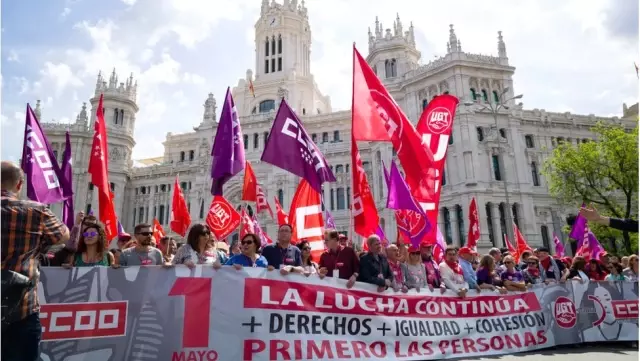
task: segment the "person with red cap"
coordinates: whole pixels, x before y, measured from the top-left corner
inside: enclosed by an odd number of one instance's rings
[[[427,273],[425,265],[422,261],[421,256],[421,252],[419,248],[411,245],[408,251],[409,256],[407,260],[402,266],[404,277],[404,289],[415,289],[418,293],[421,288],[426,288],[430,286],[427,281]]]
[[[472,262],[477,253],[468,247],[461,247],[458,251],[458,259],[460,267],[462,268],[464,280],[468,283],[470,289],[476,289],[479,293],[481,290],[479,286],[478,287],[476,272],[474,271]]]

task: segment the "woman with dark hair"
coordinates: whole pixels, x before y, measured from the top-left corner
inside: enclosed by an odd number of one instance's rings
[[[589,277],[586,272],[586,261],[584,257],[580,256],[573,257],[574,258],[567,278],[571,280],[576,280],[582,283],[589,282]]]
[[[624,281],[628,279],[622,274],[623,270],[622,265],[619,263],[610,263],[607,267],[609,271],[609,274],[605,277],[604,281]]]
[[[311,247],[309,241],[304,240],[297,244],[297,247],[301,250],[302,265],[305,274],[314,274],[318,272],[318,267],[317,263],[313,262],[311,259]]]
[[[177,247],[176,242],[174,238],[169,236],[163,236],[159,241],[159,247],[157,247],[161,250],[165,262],[171,263],[177,251]]]
[[[587,268],[587,273],[590,279],[596,281],[602,281],[606,277],[607,273],[603,268],[602,264],[598,260],[594,259],[591,259]]]
[[[543,283],[539,267],[539,261],[537,257],[532,255],[528,257],[525,263],[526,266],[523,268],[521,272],[524,278],[526,284],[530,286]]]
[[[239,270],[243,267],[254,267],[267,268],[268,264],[267,259],[259,254],[261,242],[258,236],[252,233],[250,233],[245,235],[239,243],[241,253],[233,256],[224,265],[232,265]]]
[[[217,268],[226,262],[226,256],[216,249],[209,227],[205,224],[201,223],[192,224],[187,236],[187,241],[185,245],[179,248],[174,257],[172,263],[176,265],[183,264],[191,268],[198,264],[203,264],[212,265]]]
[[[77,249],[75,256],[71,257],[70,262],[62,266],[66,268],[73,267],[111,266],[110,265],[114,264],[114,257],[107,249],[106,235],[102,224],[96,221],[95,223],[88,224],[84,224],[84,228],[79,238]]]

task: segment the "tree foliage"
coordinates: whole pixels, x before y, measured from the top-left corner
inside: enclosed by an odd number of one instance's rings
[[[599,123],[591,129],[597,137],[596,141],[577,144],[564,143],[555,148],[552,154],[545,162],[543,172],[548,181],[551,194],[563,205],[578,208],[582,202],[594,205],[601,214],[619,218],[636,218],[638,213],[638,137],[637,126],[631,133],[617,125]],[[595,227],[594,232],[600,239],[622,235],[622,246],[628,253],[632,253],[632,242],[637,250],[637,235],[634,243],[627,232],[619,232]]]

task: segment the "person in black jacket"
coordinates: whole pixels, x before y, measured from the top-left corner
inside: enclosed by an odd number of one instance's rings
[[[620,230],[634,233],[638,233],[639,227],[637,220],[627,219],[621,219],[608,217],[600,215],[593,205],[588,207],[582,207],[580,210],[580,214],[588,221],[593,222],[616,229]]]
[[[369,251],[360,258],[360,271],[358,277],[358,281],[366,283],[373,284],[378,286],[378,291],[381,292],[392,285],[393,275],[390,269],[389,264],[385,256],[382,255],[381,250],[382,250],[380,238],[376,235],[370,235],[367,240]]]

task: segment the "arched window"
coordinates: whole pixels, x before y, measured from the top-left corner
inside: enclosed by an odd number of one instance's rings
[[[518,203],[513,203],[512,205],[512,209],[513,221],[516,225],[519,229],[520,228],[519,219],[518,207],[519,207]]]
[[[488,102],[488,94],[486,90],[484,89],[481,90],[483,99],[484,102]]]
[[[348,173],[349,173],[350,169],[350,165],[348,164],[346,164],[345,167],[345,172]]]
[[[476,127],[477,138],[479,142],[484,140],[484,132],[482,127]]]
[[[495,103],[499,103],[500,101],[500,99],[497,91],[495,89],[493,92],[492,90],[493,99]]]
[[[181,162],[185,161],[185,153],[186,152],[182,151],[180,153],[180,160]]]
[[[120,111],[119,122],[119,124],[122,125],[124,124],[124,111],[122,108]]]
[[[502,236],[507,233],[506,214],[505,203],[500,203],[499,208],[500,225],[501,229],[501,236]]]
[[[252,205],[247,205],[247,206],[246,210],[249,216],[252,217],[253,217],[254,214],[253,209],[251,206]]]
[[[334,143],[335,142],[340,142],[340,132],[337,130],[333,132]]]
[[[352,201],[351,194],[351,188],[349,187],[347,187],[347,192],[346,199],[348,203],[348,207],[347,208],[351,209],[351,199]]]
[[[495,237],[494,236],[494,232],[492,220],[492,202],[491,204],[490,202],[485,204],[486,219],[487,223],[487,227],[489,235],[490,240],[495,247],[496,245],[494,241]]]
[[[249,139],[247,134],[243,135],[243,137],[244,149],[246,150],[248,149],[248,145]]]
[[[477,99],[478,94],[477,93],[475,89],[474,88],[470,88],[471,96],[473,101],[476,101]]]
[[[397,75],[396,64],[396,60],[394,59],[388,59],[386,60],[385,61],[385,78],[389,78],[396,77]]]
[[[335,210],[335,193],[334,189],[331,189],[330,192],[330,210]]]
[[[546,225],[542,225],[540,228],[541,235],[542,239],[543,246],[551,250],[550,243],[548,228]]]
[[[336,173],[342,173],[344,172],[344,168],[343,165],[339,164],[340,165],[336,165],[335,169]]]
[[[323,132],[322,135],[322,143],[330,142],[329,141],[329,137],[328,132]]]
[[[508,138],[507,137],[507,132],[505,128],[500,128],[499,131],[500,137],[504,139]]]
[[[534,148],[534,139],[532,135],[525,135],[525,139],[526,147],[529,148]]]
[[[442,171],[441,184],[443,186],[445,186],[447,182],[446,175],[446,170],[444,167]]]
[[[494,175],[494,180],[498,181],[502,181],[500,165],[500,160],[498,155],[492,155],[492,164]]]
[[[195,152],[194,150],[190,150],[189,153],[189,160],[192,161],[194,160],[195,156]]]
[[[452,231],[449,211],[447,208],[443,208],[443,217],[445,232],[445,239],[447,244],[452,244]]]
[[[426,109],[427,105],[428,107],[429,101],[429,100],[425,98],[425,99],[422,100],[422,108],[423,110]]]
[[[465,239],[466,239],[464,219],[463,210],[461,206],[456,204],[455,208],[457,221],[458,223],[458,230],[460,241],[460,245],[464,245],[466,243]]]
[[[259,135],[258,133],[254,133],[253,138],[253,145],[254,149],[258,149],[259,145]]]
[[[531,170],[533,185],[536,186],[540,186],[540,183],[538,174],[537,165],[535,161],[531,163]]]
[[[276,53],[276,41],[275,36],[272,36],[272,42],[271,51],[272,55],[275,55]]]
[[[282,54],[282,37],[280,34],[278,37],[278,41],[277,45],[278,49],[278,54]]]
[[[263,134],[263,138],[265,146],[266,146],[267,141],[269,136],[269,132],[264,132]]]
[[[113,123],[117,125],[118,123],[119,115],[119,111],[116,107],[114,110],[113,121]]]
[[[275,101],[270,99],[269,100],[265,100],[259,103],[259,113],[264,113],[269,112],[275,110]]]
[[[267,37],[265,41],[265,56],[269,56],[270,55],[269,50],[270,50],[269,45],[269,38]]]
[[[284,204],[284,193],[283,189],[278,189],[277,194],[278,200],[281,206],[282,205]]]
[[[336,194],[337,192],[337,208],[338,210],[342,210],[346,209],[345,194],[345,189],[343,188],[338,188]]]

